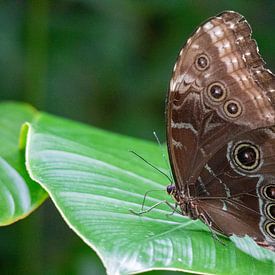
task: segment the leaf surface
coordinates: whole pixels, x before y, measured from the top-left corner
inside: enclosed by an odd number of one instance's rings
[[[44,201],[47,196],[45,191],[40,186],[40,185],[30,179],[25,167],[25,161],[24,150],[20,150],[19,145],[19,135],[22,124],[27,121],[31,121],[36,114],[36,111],[30,106],[26,104],[14,103],[0,103],[0,127],[1,131],[0,140],[0,226],[7,225],[25,217],[35,209]]]
[[[103,131],[77,123],[45,114],[41,114],[30,126],[28,133],[26,154],[28,171],[33,179],[38,182],[46,189],[62,216],[70,227],[91,247],[95,250],[105,265],[108,275],[125,274],[142,272],[147,270],[158,269],[180,270],[192,273],[209,274],[274,274],[274,264],[269,260],[259,260],[238,249],[233,242],[227,238],[219,237],[220,241],[215,240],[206,226],[199,221],[191,220],[176,213],[169,215],[173,211],[166,204],[162,204],[142,216],[137,216],[131,213],[129,208],[139,212],[145,193],[150,190],[160,190],[148,193],[145,202],[147,208],[169,197],[165,192],[166,185],[170,184],[164,176],[154,171],[145,163],[128,151],[133,150],[155,165],[164,172],[168,173],[161,155],[160,148],[155,144]]]

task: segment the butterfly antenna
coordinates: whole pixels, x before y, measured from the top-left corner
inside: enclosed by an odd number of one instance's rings
[[[166,174],[158,168],[151,163],[135,152],[131,150],[129,152],[133,153],[135,155],[145,162],[147,164],[163,175],[170,181],[168,182],[172,182],[172,178],[171,178]]]
[[[162,155],[164,161],[167,167],[168,171],[169,171],[170,179],[174,179],[173,178],[171,171],[170,166],[168,162],[168,160],[164,152],[162,144],[161,144],[156,132],[154,131],[153,130],[153,134],[160,148]],[[173,180],[171,180],[171,183],[173,183]]]

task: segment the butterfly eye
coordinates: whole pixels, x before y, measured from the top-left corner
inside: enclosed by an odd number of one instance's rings
[[[197,56],[195,63],[196,64],[196,68],[199,70],[206,70],[209,66],[209,58],[204,54],[200,54],[202,55]]]
[[[262,186],[261,192],[266,199],[273,201],[275,201],[275,185],[268,185],[263,187]]]
[[[235,100],[231,100],[227,101],[224,105],[224,110],[227,116],[232,118],[236,118],[237,117],[242,113],[242,109],[240,103]]]
[[[170,195],[176,190],[175,185],[168,185],[166,189],[167,193]]]
[[[275,222],[267,222],[264,227],[266,232],[269,236],[275,240]]]
[[[270,203],[266,205],[265,208],[265,212],[267,217],[273,220],[275,220],[275,203]]]
[[[233,155],[235,163],[241,168],[247,171],[251,171],[257,169],[260,163],[260,150],[258,149],[256,145],[249,143],[242,143],[235,146],[235,147],[233,151]]]
[[[224,87],[221,83],[213,83],[207,87],[207,93],[211,100],[213,100],[215,102],[219,102],[225,99],[227,95],[227,93]]]

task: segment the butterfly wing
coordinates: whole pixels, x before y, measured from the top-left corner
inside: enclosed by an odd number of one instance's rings
[[[205,164],[212,156],[237,134],[261,127],[273,125],[275,121],[275,114],[273,104],[275,100],[273,93],[275,89],[274,76],[262,66],[265,64],[258,53],[256,42],[251,37],[251,28],[242,16],[234,12],[225,12],[201,25],[188,41],[180,53],[174,68],[167,100],[167,139],[170,161],[177,188],[181,192],[187,192],[191,185],[195,184],[196,180]]]
[[[167,100],[167,139],[170,161],[176,184],[177,197],[194,197],[198,199],[198,208],[203,217],[217,230],[227,235],[234,233],[241,235],[247,234],[255,238],[259,242],[267,242],[274,245],[274,196],[275,192],[273,171],[275,167],[272,156],[274,143],[272,126],[275,122],[275,77],[270,71],[264,68],[264,62],[258,52],[257,44],[251,37],[251,29],[247,22],[240,14],[233,12],[225,12],[203,23],[187,42],[181,51],[174,68]],[[243,149],[237,152],[241,155],[246,152],[249,158],[257,148],[261,157],[262,164],[257,167],[258,170],[240,171],[234,163],[235,158],[230,152],[239,144],[240,148],[251,149],[248,153]],[[266,214],[267,203],[271,214]],[[248,146],[244,146],[249,141]]]
[[[234,234],[242,236],[246,234],[254,238],[257,242],[264,243],[275,247],[275,127],[252,130],[232,140],[216,153],[213,157],[204,167],[197,182],[196,187],[191,195],[198,198],[200,210],[216,230],[228,235]]]

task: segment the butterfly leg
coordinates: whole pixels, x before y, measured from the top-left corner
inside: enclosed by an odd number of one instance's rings
[[[172,204],[165,200],[161,201],[157,203],[145,210],[137,211],[139,212],[132,210],[134,209],[129,209],[130,212],[136,215],[142,215],[149,212],[155,208],[157,208],[159,205],[164,204],[168,205],[173,211],[173,213],[176,212],[180,213],[179,210],[177,210],[175,206],[172,205]]]
[[[219,238],[217,234],[212,228],[212,223],[211,219],[207,213],[208,212],[203,213],[202,211],[199,216],[201,219],[208,227],[214,240],[215,240],[222,244],[223,245],[225,245],[225,243]]]
[[[173,208],[170,206],[173,210],[171,213],[165,215],[168,216],[166,217],[172,216],[175,212],[179,214],[182,214],[182,212],[176,208],[180,205],[176,202],[174,207]]]

